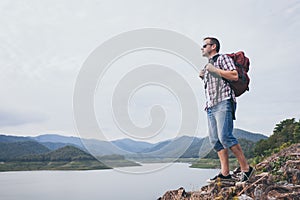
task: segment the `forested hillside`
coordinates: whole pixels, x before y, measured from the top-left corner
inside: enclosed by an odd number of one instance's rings
[[[40,154],[46,153],[50,151],[48,148],[39,143],[35,141],[21,141],[19,142],[0,142],[0,161],[5,161],[16,160],[21,157],[29,155]]]
[[[265,157],[278,152],[282,149],[291,145],[292,144],[300,143],[300,120],[297,122],[294,117],[291,119],[287,119],[282,121],[275,126],[273,133],[268,139],[259,141],[256,145],[254,150],[254,154],[256,157],[256,162],[260,161]]]

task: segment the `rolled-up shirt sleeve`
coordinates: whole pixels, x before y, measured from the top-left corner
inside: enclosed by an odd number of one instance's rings
[[[232,71],[237,69],[236,68],[234,64],[234,62],[230,57],[225,54],[223,55],[221,55],[220,59],[221,65],[219,65],[223,67],[221,68],[224,70]]]

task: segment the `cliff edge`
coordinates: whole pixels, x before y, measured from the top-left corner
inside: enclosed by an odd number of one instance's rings
[[[271,156],[255,166],[257,172],[247,183],[240,183],[233,180],[231,181],[218,181],[202,187],[200,190],[187,192],[183,187],[176,190],[168,191],[161,197],[157,200],[226,200],[234,199],[243,200],[269,200],[273,199],[280,200],[300,200],[300,143],[290,146]]]

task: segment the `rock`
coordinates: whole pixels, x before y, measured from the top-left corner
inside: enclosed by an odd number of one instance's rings
[[[184,189],[185,188],[180,187],[182,188],[180,188],[176,190],[169,191],[162,196],[164,197],[161,197],[157,200],[178,200],[176,199],[180,200],[184,200],[187,195]]]
[[[197,191],[187,192],[182,187],[176,190],[166,192],[159,200],[209,200],[213,199],[218,200],[227,200],[231,199],[238,200],[279,200],[300,200],[300,144],[295,144],[273,155],[257,165],[256,167],[257,171],[263,171],[258,173],[246,183],[241,183],[233,181],[217,181],[203,187]]]
[[[238,196],[238,200],[252,200],[254,199],[244,194],[242,195],[239,197]]]

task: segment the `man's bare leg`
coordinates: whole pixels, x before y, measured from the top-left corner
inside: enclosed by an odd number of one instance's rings
[[[219,159],[221,164],[221,172],[223,176],[227,176],[229,173],[229,162],[228,149],[223,149],[217,152],[218,154]]]
[[[238,144],[235,145],[231,147],[230,148],[232,152],[233,152],[237,159],[240,165],[242,171],[247,172],[249,169],[249,164],[248,164],[243,152],[241,146]]]

